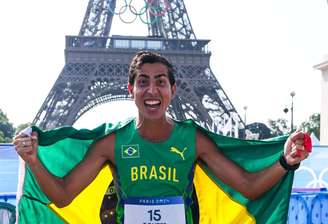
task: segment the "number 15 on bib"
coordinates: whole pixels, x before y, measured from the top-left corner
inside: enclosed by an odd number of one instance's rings
[[[125,200],[124,205],[124,224],[185,224],[185,208],[183,198],[179,196],[175,196],[173,197],[169,197],[135,198],[129,198]]]

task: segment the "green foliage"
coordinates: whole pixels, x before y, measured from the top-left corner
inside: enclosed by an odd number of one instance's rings
[[[315,113],[309,117],[309,120],[302,123],[301,126],[302,129],[309,133],[314,133],[317,138],[319,139],[320,137],[320,115],[319,113]]]
[[[2,131],[0,131],[0,143],[2,143],[6,142],[5,140],[4,133],[3,135]]]
[[[271,130],[271,136],[274,137],[284,135],[289,133],[290,129],[289,129],[287,120],[282,118],[278,118],[277,120],[273,120],[269,119],[268,122],[269,127]]]
[[[8,119],[6,114],[0,109],[0,142],[3,143],[8,143],[12,141],[12,138],[14,134],[15,130],[12,123],[10,123]]]

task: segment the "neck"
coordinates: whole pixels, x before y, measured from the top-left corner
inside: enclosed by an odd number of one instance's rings
[[[172,120],[166,116],[160,119],[148,120],[147,120],[140,116],[138,116],[136,120],[136,128],[138,132],[141,137],[150,141],[156,142],[160,141],[164,141],[168,139],[173,129],[174,124]]]

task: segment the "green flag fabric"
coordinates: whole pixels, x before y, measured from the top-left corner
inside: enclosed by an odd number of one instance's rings
[[[218,223],[260,223],[285,224],[287,220],[288,208],[293,179],[293,172],[288,172],[280,181],[261,197],[255,200],[249,200],[233,189],[223,183],[217,178],[213,174],[205,164],[199,162],[195,170],[194,183],[199,205],[199,223],[203,224]],[[31,170],[26,165],[22,193],[18,206],[18,219],[20,224],[29,223],[101,223],[99,215],[102,199],[112,179],[109,167],[105,166],[98,176],[71,204],[64,208],[58,208],[47,198],[38,185]],[[60,177],[64,176],[84,158],[91,144],[124,126],[132,120],[120,122],[115,125],[109,124],[104,124],[92,130],[83,129],[77,130],[72,127],[63,127],[47,131],[42,130],[34,126],[32,127],[33,131],[37,131],[39,138],[39,147],[38,156],[46,168],[53,174]],[[281,154],[286,137],[282,137],[265,141],[245,140],[218,135],[201,128],[191,120],[182,121],[198,127],[211,138],[226,156],[248,171],[257,171],[269,166],[276,162]]]

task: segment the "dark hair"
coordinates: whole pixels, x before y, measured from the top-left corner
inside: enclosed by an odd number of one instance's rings
[[[137,74],[138,70],[140,70],[141,66],[146,63],[161,63],[166,66],[167,66],[168,72],[168,76],[170,84],[172,87],[175,83],[174,70],[172,65],[168,60],[168,59],[161,55],[157,53],[148,51],[141,51],[137,53],[136,53],[131,62],[129,69],[129,84],[133,85]]]

